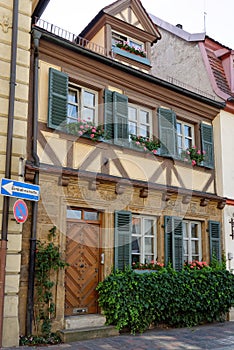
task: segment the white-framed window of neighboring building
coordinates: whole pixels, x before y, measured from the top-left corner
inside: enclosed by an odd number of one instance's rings
[[[97,118],[96,114],[98,97],[96,92],[92,90],[83,87],[79,87],[74,85],[69,84],[68,90],[67,123],[77,122],[78,119],[85,120],[95,124]]]
[[[177,140],[178,154],[180,155],[182,151],[192,147],[194,144],[195,146],[194,131],[194,127],[193,125],[183,121],[177,120],[176,126],[177,130]]]
[[[148,109],[144,108],[144,107],[133,104],[128,104],[128,115],[129,135],[133,134],[137,136],[150,137],[152,136],[152,112]]]
[[[157,244],[156,240],[157,236],[157,228],[156,226],[157,222],[157,218],[149,216],[137,215],[132,214],[132,248],[131,250],[132,262],[149,263],[153,260],[156,260],[157,256]]]
[[[190,262],[195,260],[200,261],[201,261],[202,257],[202,253],[201,234],[201,223],[197,221],[195,221],[183,220],[183,248],[184,262]]]
[[[144,43],[130,37],[114,31],[112,33],[112,46],[116,46],[117,43],[123,43],[121,44],[128,43],[129,46],[133,47],[138,50],[143,51],[145,50],[144,45]]]

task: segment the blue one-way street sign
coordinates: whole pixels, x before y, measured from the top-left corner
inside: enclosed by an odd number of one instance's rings
[[[23,199],[34,201],[39,201],[40,197],[40,186],[26,183],[24,182],[14,181],[16,180],[2,178],[1,183],[0,194],[7,196],[20,198]]]

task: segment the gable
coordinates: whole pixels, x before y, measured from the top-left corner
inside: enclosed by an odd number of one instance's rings
[[[161,36],[156,27],[152,21],[150,17],[142,5],[140,0],[119,0],[104,8],[103,12],[124,22],[148,33],[155,36],[159,39]]]

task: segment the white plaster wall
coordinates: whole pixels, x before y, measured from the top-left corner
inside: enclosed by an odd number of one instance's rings
[[[159,27],[162,37],[152,48],[152,74],[160,78],[171,82],[177,85],[179,85],[210,98],[217,100],[221,100],[215,94],[211,86],[208,74],[207,73],[199,47],[197,42],[189,42]]]

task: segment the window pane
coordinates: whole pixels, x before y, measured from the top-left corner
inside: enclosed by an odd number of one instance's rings
[[[92,221],[96,221],[100,218],[98,218],[99,215],[98,214],[100,213],[94,212],[85,211],[84,214],[84,220]]]
[[[135,263],[140,262],[140,255],[138,255],[132,254],[132,263]]]
[[[77,104],[78,102],[77,95],[77,91],[73,90],[70,90],[69,88],[68,93],[68,102],[75,103]]]
[[[142,50],[142,44],[137,43],[132,40],[130,40],[129,43],[130,46],[136,48],[134,49],[138,49]]]
[[[68,209],[67,212],[67,218],[70,219],[81,219],[81,210],[76,210]]]
[[[185,146],[186,150],[187,148],[191,148],[192,146],[192,141],[193,140],[189,139],[186,138],[184,142],[185,142]]]
[[[130,107],[128,107],[128,117],[131,121],[132,120],[136,121],[137,119],[137,112],[136,108]]]
[[[184,240],[183,243],[184,255],[186,255],[187,257],[188,253],[188,242],[189,244],[188,240]]]
[[[184,125],[184,131],[185,137],[192,137],[191,127],[187,125]]]
[[[148,124],[149,122],[149,113],[145,111],[141,110],[140,111],[140,122],[144,124]]]
[[[141,220],[137,218],[133,218],[132,229],[132,233],[135,234],[139,235],[141,230],[140,221]]]
[[[84,101],[83,99],[84,106],[89,107],[94,107],[95,105],[95,94],[94,94],[90,92],[84,91],[84,96],[83,94]]]
[[[78,119],[78,106],[68,104],[68,117],[69,117],[73,118]]]
[[[178,136],[177,138],[178,142],[178,147],[181,148],[182,148],[182,136]]]
[[[154,235],[154,231],[153,229],[154,225],[154,221],[149,219],[145,219],[144,222],[144,235],[149,235],[153,236]]]
[[[132,252],[133,254],[140,253],[140,238],[138,237],[134,237],[133,235],[132,240]]]
[[[136,123],[130,122],[129,123],[129,133],[135,135],[137,135],[137,127]]]
[[[177,133],[181,135],[182,133],[182,127],[181,123],[177,123]]]
[[[145,240],[145,254],[148,255],[148,254],[152,255],[153,253],[153,249],[154,239],[149,237],[146,237]]]
[[[197,255],[198,255],[199,249],[199,241],[194,241],[190,242],[192,243],[192,255],[196,254]]]
[[[83,119],[89,122],[94,123],[94,121],[95,111],[93,109],[85,108],[84,108],[82,112],[82,119]]]
[[[199,238],[198,225],[194,223],[192,223],[191,226],[191,237],[194,238]]]
[[[146,263],[150,263],[153,259],[154,261],[154,257],[153,254],[149,254],[151,255],[145,255],[144,262]]]
[[[145,137],[149,137],[149,128],[150,127],[146,126],[141,125],[140,128],[140,130],[139,135]]]

